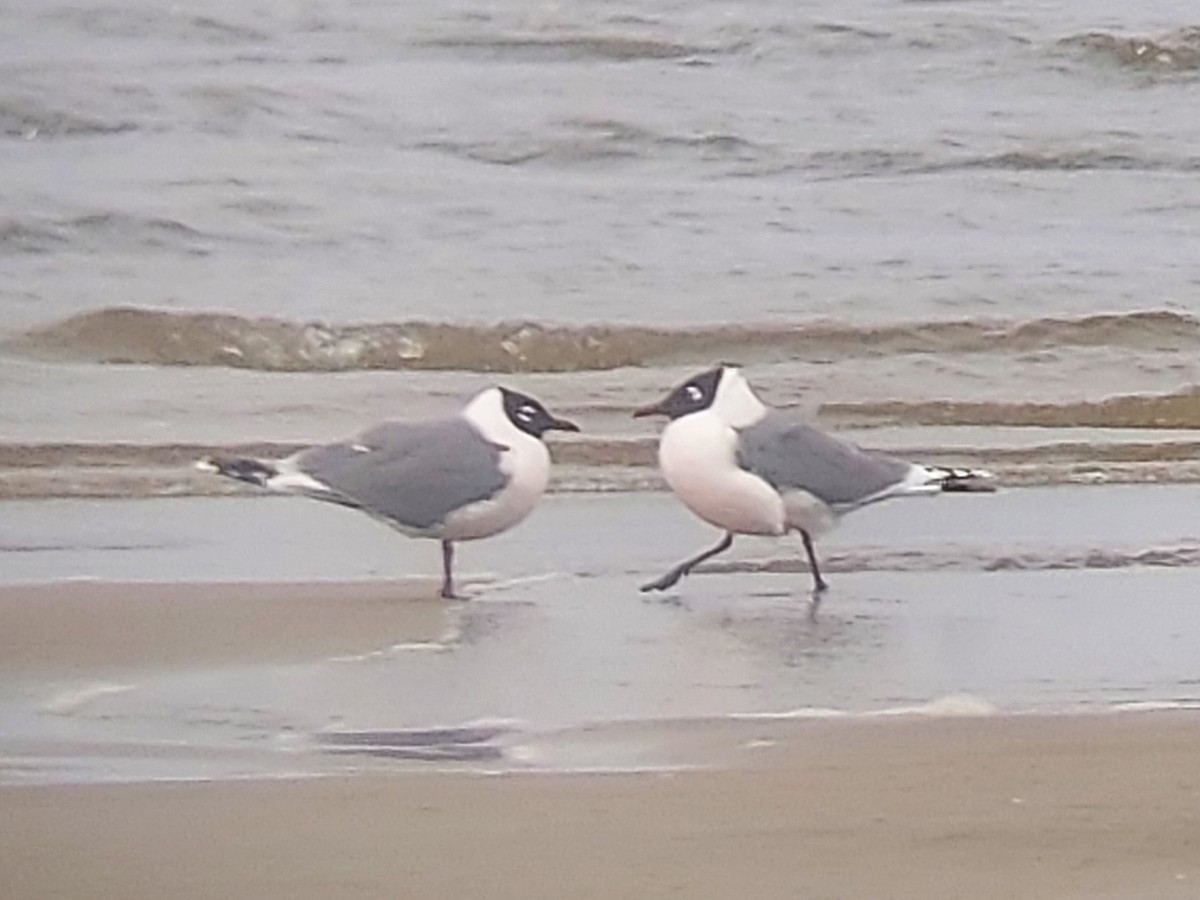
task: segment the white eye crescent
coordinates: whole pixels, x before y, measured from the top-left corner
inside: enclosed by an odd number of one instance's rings
[[[524,422],[530,422],[537,416],[537,410],[528,405],[522,405],[516,412],[516,416]]]
[[[699,402],[703,397],[703,393],[701,389],[694,385],[686,385],[685,392],[689,400],[693,402]]]

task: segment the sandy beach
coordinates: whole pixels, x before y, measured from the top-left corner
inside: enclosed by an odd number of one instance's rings
[[[789,545],[750,542],[663,598],[644,598],[636,584],[710,537],[661,494],[568,495],[549,498],[525,527],[461,553],[467,603],[436,599],[436,546],[405,540],[365,519],[303,502],[211,498],[6,503],[0,603],[0,878],[7,898],[370,898],[555,897],[1088,898],[1194,898],[1200,890],[1200,715],[1196,708],[1193,486],[1014,489],[979,502],[896,504],[853,519],[825,546],[833,588],[814,617]],[[929,512],[919,535],[904,527],[912,511]]]
[[[8,898],[271,898],[655,897],[858,898],[1194,898],[1200,888],[1200,773],[1195,763],[1200,724],[1194,715],[1130,714],[1100,718],[960,719],[757,725],[738,728],[735,765],[664,775],[539,775],[492,777],[452,774],[244,782],[10,788],[0,791],[0,867]]]

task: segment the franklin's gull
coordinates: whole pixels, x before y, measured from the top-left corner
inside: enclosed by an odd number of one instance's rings
[[[549,483],[550,457],[542,438],[549,430],[578,431],[578,425],[551,415],[536,398],[501,387],[491,387],[476,395],[456,416],[425,422],[384,422],[347,441],[309,447],[283,459],[207,458],[196,467],[282,493],[297,494],[358,509],[407,535],[441,540],[443,559],[442,597],[455,598],[452,573],[455,542],[486,538],[515,526],[532,511]]]
[[[984,471],[923,466],[864,449],[816,429],[790,412],[769,408],[757,397],[736,366],[720,366],[688,379],[659,402],[635,410],[634,417],[663,415],[669,418],[659,443],[659,462],[667,483],[693,513],[727,533],[716,546],[680,564],[640,590],[668,590],[699,563],[730,548],[735,534],[782,535],[795,530],[800,534],[812,574],[814,600],[828,587],[820,572],[812,540],[832,528],[843,514],[868,504],[894,497],[950,492],[992,491],[991,475]]]

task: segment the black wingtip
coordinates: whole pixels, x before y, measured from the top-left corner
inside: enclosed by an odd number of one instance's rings
[[[983,470],[947,469],[945,478],[941,482],[941,492],[952,493],[989,493],[996,492],[998,488],[993,474]]]
[[[220,475],[262,487],[266,486],[267,480],[278,473],[273,467],[259,460],[248,458],[233,458],[205,457],[194,465],[200,471],[212,472]]]

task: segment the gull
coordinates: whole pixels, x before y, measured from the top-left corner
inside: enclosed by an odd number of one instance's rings
[[[454,599],[453,564],[455,542],[487,538],[515,526],[530,514],[548,485],[551,458],[543,439],[548,430],[579,431],[576,424],[553,416],[533,397],[502,387],[491,387],[475,395],[459,413],[447,418],[422,422],[389,421],[378,425],[347,441],[312,446],[280,460],[208,457],[197,463],[197,468],[286,494],[296,494],[357,509],[408,536],[441,540],[443,562],[442,598]]]
[[[843,514],[866,505],[895,497],[994,490],[990,473],[979,470],[942,468],[915,464],[878,452],[867,451],[837,437],[822,432],[787,411],[769,408],[759,399],[736,366],[722,365],[690,378],[658,402],[636,409],[634,417],[664,415],[670,419],[660,438],[658,462],[671,489],[695,515],[726,532],[719,544],[676,566],[657,579],[642,586],[641,591],[668,590],[698,564],[730,548],[735,534],[780,536],[795,531],[800,535],[812,575],[814,603],[829,586],[821,575],[813,540],[836,525]]]

